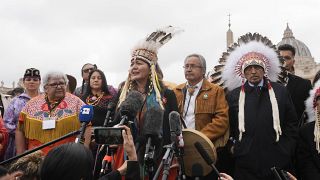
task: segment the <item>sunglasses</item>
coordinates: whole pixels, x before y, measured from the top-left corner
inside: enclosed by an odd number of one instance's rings
[[[86,69],[83,69],[84,74],[85,73],[89,73],[89,72],[94,70],[96,68],[90,68]]]
[[[36,81],[34,82],[40,81],[40,78],[36,77],[27,77],[23,80],[28,81]]]
[[[290,60],[293,59],[289,56],[280,56],[285,60]]]

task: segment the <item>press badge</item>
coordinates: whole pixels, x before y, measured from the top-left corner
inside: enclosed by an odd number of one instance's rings
[[[50,129],[54,129],[55,127],[56,122],[56,118],[54,117],[45,117],[42,122],[42,129],[45,130]]]

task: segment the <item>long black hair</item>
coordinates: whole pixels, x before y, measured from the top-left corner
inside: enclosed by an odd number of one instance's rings
[[[77,180],[82,179],[87,180],[91,180],[92,178],[93,157],[91,151],[82,144],[74,143],[68,143],[56,147],[49,152],[43,161],[41,166],[40,173],[41,179],[46,180],[55,180],[60,179]]]
[[[101,89],[104,93],[105,95],[109,95],[110,93],[108,89],[108,86],[106,78],[104,73],[100,69],[96,69],[92,71],[91,71],[89,75],[89,79],[86,91],[83,97],[83,99],[86,99],[91,93],[91,89],[92,91],[90,84],[91,77],[94,72],[98,72],[101,76],[102,80]]]

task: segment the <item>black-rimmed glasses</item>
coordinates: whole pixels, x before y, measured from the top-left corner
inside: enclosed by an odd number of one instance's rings
[[[56,83],[48,84],[46,85],[54,88],[58,88],[58,86],[63,87],[67,86],[66,85],[66,83],[65,83],[59,82],[61,83]]]

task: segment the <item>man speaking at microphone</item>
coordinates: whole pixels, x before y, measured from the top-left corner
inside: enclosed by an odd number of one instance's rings
[[[26,105],[22,111],[20,116],[16,133],[16,140],[17,154],[20,154],[27,150],[29,150],[56,139],[73,131],[79,130],[80,127],[79,116],[80,109],[84,104],[78,97],[66,92],[66,87],[68,80],[65,74],[60,72],[49,72],[43,79],[43,84],[45,93],[31,99]],[[45,154],[57,145],[69,142],[74,142],[75,137],[71,137],[44,148],[42,150]]]

